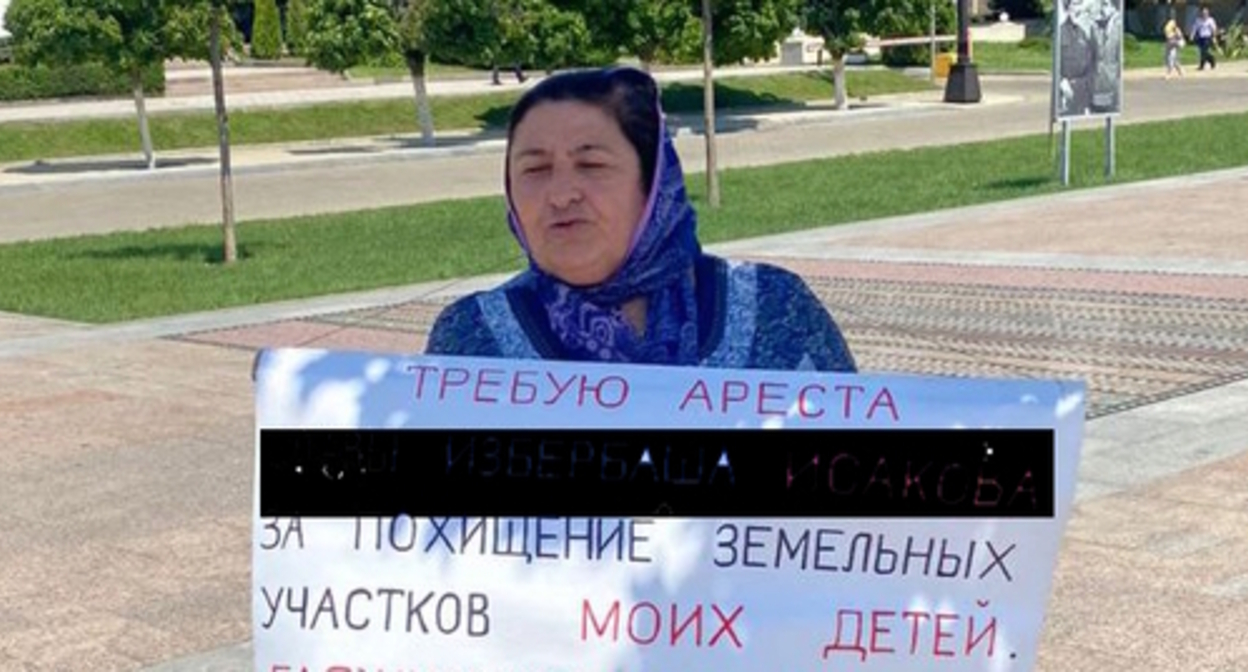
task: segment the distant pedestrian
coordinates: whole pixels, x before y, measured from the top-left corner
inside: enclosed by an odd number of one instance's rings
[[[519,63],[514,63],[511,69],[518,83],[523,84],[527,79],[522,67]],[[493,85],[501,85],[500,70],[497,64],[492,64],[491,69],[491,80]]]
[[[1216,68],[1216,61],[1212,50],[1214,40],[1217,36],[1217,24],[1211,15],[1208,7],[1202,7],[1200,14],[1192,26],[1191,33],[1192,40],[1197,44],[1200,54],[1200,63],[1197,69],[1203,71],[1207,62],[1211,70]]]
[[[1165,38],[1165,62],[1166,72],[1165,76],[1168,80],[1172,75],[1176,74],[1180,77],[1184,75],[1181,63],[1181,52],[1185,44],[1183,32],[1174,17],[1174,12],[1172,8],[1170,17],[1163,30]]]

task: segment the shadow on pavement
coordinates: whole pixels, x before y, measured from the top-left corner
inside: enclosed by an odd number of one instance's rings
[[[178,262],[200,262],[208,264],[220,264],[224,259],[221,241],[206,242],[202,243],[167,243],[148,246],[129,245],[85,250],[67,255],[75,258],[99,260],[162,260]],[[258,248],[270,247],[265,244],[247,244],[239,243],[237,249],[237,259],[245,260],[256,255]]]
[[[393,136],[365,144],[346,144],[318,147],[292,148],[286,151],[293,156],[323,156],[340,154],[367,155],[375,155],[396,150],[423,149],[441,149],[471,146],[483,141],[505,137],[500,133],[483,133],[466,136],[439,137],[435,135],[435,144],[429,148],[417,132],[409,136]]]
[[[137,159],[111,159],[51,161],[39,160],[31,164],[11,167],[4,170],[8,173],[35,175],[87,173],[103,171],[148,171],[146,161]],[[157,157],[156,170],[216,164],[216,158],[195,157],[164,159]]]

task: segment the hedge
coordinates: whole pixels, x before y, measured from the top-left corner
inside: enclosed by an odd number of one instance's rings
[[[106,97],[131,96],[130,78],[97,64],[83,64],[69,67],[52,68],[41,66],[32,67],[13,65],[0,65],[0,102],[81,97]],[[165,87],[165,75],[163,65],[158,65],[149,70],[144,76],[144,91],[150,95],[163,94]]]

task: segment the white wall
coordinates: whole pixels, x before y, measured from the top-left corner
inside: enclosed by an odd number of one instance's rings
[[[10,35],[4,26],[4,15],[7,9],[10,0],[0,0],[0,38],[9,37]]]

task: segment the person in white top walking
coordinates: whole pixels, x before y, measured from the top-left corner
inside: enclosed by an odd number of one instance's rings
[[[1181,61],[1181,51],[1184,45],[1184,34],[1174,17],[1175,11],[1171,8],[1170,17],[1163,30],[1166,41],[1165,46],[1165,61],[1166,71],[1165,78],[1169,79],[1174,73],[1182,78],[1183,72]]]
[[[1207,62],[1212,70],[1216,68],[1216,61],[1212,51],[1213,41],[1217,34],[1217,24],[1211,15],[1208,7],[1203,7],[1191,30],[1192,41],[1197,44],[1200,54],[1200,63],[1198,69],[1203,71]]]

